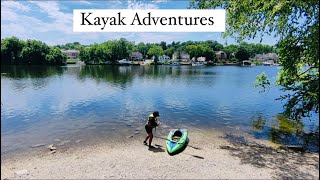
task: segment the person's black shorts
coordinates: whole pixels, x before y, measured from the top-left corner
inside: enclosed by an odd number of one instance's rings
[[[152,133],[152,129],[153,129],[151,126],[147,125],[145,125],[146,132],[149,134],[150,133]]]

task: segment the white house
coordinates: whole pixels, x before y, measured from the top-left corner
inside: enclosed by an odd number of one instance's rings
[[[219,51],[215,52],[215,55],[218,60],[226,60],[227,58],[227,54],[223,51]]]
[[[130,54],[129,59],[133,61],[139,61],[143,59],[143,55],[139,52],[134,52]]]
[[[61,52],[65,54],[69,59],[77,59],[80,53],[80,51],[76,50],[61,50]]]
[[[190,61],[190,56],[187,52],[183,51],[180,51],[180,58],[179,55],[177,51],[175,52],[174,53],[172,57],[173,60],[189,61]]]
[[[170,60],[170,57],[166,55],[163,55],[158,57],[158,62],[163,63]]]
[[[270,62],[271,59],[274,63],[277,63],[279,58],[278,59],[278,55],[275,53],[268,53],[266,54],[256,54],[254,58],[255,59],[259,61],[265,62],[268,61]]]
[[[198,57],[197,60],[199,62],[205,62],[206,61],[206,57]]]

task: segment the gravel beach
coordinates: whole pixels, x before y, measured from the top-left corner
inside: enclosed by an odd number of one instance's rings
[[[211,130],[197,129],[189,129],[190,144],[182,153],[172,156],[166,152],[164,136],[160,134],[152,140],[155,148],[150,149],[142,143],[145,136],[145,132],[121,139],[110,139],[104,143],[88,146],[83,146],[81,141],[77,142],[79,145],[75,147],[63,149],[58,146],[54,150],[55,144],[49,148],[43,146],[44,152],[33,155],[21,154],[1,160],[1,179],[276,179],[290,178],[299,179],[319,179],[319,153],[303,153],[280,149],[266,141],[256,140],[242,134],[231,134],[212,129]]]

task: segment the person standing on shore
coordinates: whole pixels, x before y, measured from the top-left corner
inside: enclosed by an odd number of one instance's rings
[[[157,118],[158,117],[160,116],[158,111],[156,111],[149,115],[149,116],[145,126],[146,131],[148,135],[147,136],[145,140],[143,141],[145,145],[147,145],[147,141],[149,138],[149,148],[151,148],[154,146],[151,146],[152,141],[153,137],[153,131],[152,133],[153,128],[155,128],[160,125],[160,123]]]

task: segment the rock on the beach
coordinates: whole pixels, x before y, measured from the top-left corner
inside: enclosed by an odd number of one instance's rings
[[[126,138],[133,138],[133,135],[131,135]]]
[[[280,149],[286,150],[301,151],[301,152],[305,151],[305,148],[303,146],[299,145],[282,145],[284,146],[280,146]]]
[[[52,144],[47,147],[47,148],[51,150],[52,152],[52,150],[56,150],[56,147],[52,146],[54,145]]]
[[[41,146],[45,146],[47,144],[35,144],[37,145],[33,145],[32,148],[41,147]]]
[[[139,134],[140,132],[141,131],[136,131],[135,134]]]
[[[18,175],[23,175],[28,173],[28,170],[24,169],[22,170],[16,171],[15,174]]]
[[[47,153],[48,155],[56,153],[56,150],[53,150]]]
[[[82,141],[81,138],[80,140],[77,140],[74,142],[78,143]]]

